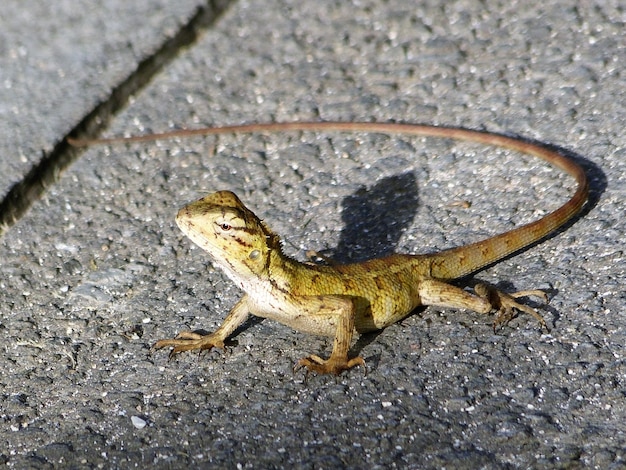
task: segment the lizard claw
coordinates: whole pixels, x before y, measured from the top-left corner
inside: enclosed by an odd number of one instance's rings
[[[312,355],[299,360],[294,370],[297,370],[303,367],[307,368],[308,372],[315,372],[319,374],[331,374],[338,375],[342,372],[356,366],[361,366],[365,367],[365,362],[363,358],[359,356],[349,360],[346,358],[333,358],[332,356],[326,360],[316,355]]]
[[[202,335],[189,331],[182,331],[174,339],[165,339],[159,340],[152,346],[151,350],[156,350],[171,346],[173,347],[169,354],[169,359],[171,359],[177,354],[185,351],[198,350],[200,352],[214,348],[212,347],[224,348],[224,343],[213,335],[212,334]]]
[[[540,290],[521,291],[509,294],[500,291],[494,287],[482,283],[476,285],[474,289],[477,294],[482,297],[488,299],[492,306],[497,312],[493,323],[494,333],[500,327],[505,325],[517,315],[517,311],[526,313],[532,316],[539,322],[541,327],[546,329],[549,333],[549,327],[541,315],[534,309],[526,305],[519,303],[516,299],[522,297],[532,296],[540,298],[547,303],[548,298],[545,292]]]

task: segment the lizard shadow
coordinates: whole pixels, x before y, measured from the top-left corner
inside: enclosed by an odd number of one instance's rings
[[[343,200],[343,205],[342,215],[343,227],[338,244],[335,248],[325,250],[321,253],[339,264],[360,262],[393,254],[401,236],[404,230],[410,226],[416,214],[419,203],[416,177],[411,171],[402,174],[383,178],[370,188],[363,186]]]

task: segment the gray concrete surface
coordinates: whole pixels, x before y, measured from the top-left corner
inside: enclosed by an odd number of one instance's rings
[[[626,444],[624,291],[624,71],[624,8],[617,2],[513,2],[498,4],[462,0],[453,2],[330,2],[238,1],[215,26],[156,79],[114,123],[110,134],[134,134],[183,126],[297,119],[388,120],[427,122],[517,133],[566,148],[587,160],[595,201],[589,211],[563,233],[477,276],[518,289],[554,287],[556,294],[544,313],[553,331],[542,334],[531,319],[520,317],[496,335],[488,318],[469,312],[429,308],[355,345],[368,363],[368,375],[356,370],[338,377],[314,377],[292,372],[292,365],[305,354],[329,352],[330,341],[297,333],[270,321],[251,322],[238,333],[226,351],[184,355],[169,363],[165,352],[150,354],[151,343],[185,328],[214,329],[241,294],[174,226],[172,217],[179,206],[211,190],[232,189],[286,239],[285,250],[299,258],[309,248],[357,259],[386,250],[421,252],[449,247],[497,232],[540,215],[567,197],[569,181],[533,161],[484,148],[431,140],[325,135],[227,136],[90,149],[1,241],[0,328],[5,339],[0,362],[0,458],[10,468],[127,468],[131,467],[320,468],[623,468]],[[25,145],[32,130],[18,119],[1,139],[13,158],[20,147],[30,163],[93,104],[95,91],[79,79],[80,92],[67,113],[49,104],[46,113],[56,124]],[[42,103],[30,101],[26,112],[45,120]],[[73,57],[75,46],[63,39],[56,53]],[[103,46],[106,62],[130,60]],[[52,93],[39,90],[37,96],[49,96],[68,84],[58,79]],[[454,204],[459,199],[473,202],[469,211]],[[58,28],[68,26],[60,14]]]
[[[172,35],[190,17],[201,0],[186,0],[175,2],[160,0],[144,0],[129,2],[94,2],[87,0],[61,0],[56,2],[7,0],[2,5],[0,12],[0,131],[2,135],[0,146],[3,157],[0,162],[0,193],[4,194],[41,157],[42,151],[49,151],[95,104],[106,98],[112,88],[134,70],[139,61],[153,52],[164,39]]]

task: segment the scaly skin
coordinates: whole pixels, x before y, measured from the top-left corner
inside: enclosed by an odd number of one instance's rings
[[[362,333],[383,328],[400,320],[421,304],[470,309],[480,313],[496,312],[494,327],[509,320],[519,311],[532,315],[546,328],[545,320],[534,310],[517,302],[516,298],[531,295],[545,297],[543,291],[529,291],[506,294],[483,284],[476,285],[474,294],[445,282],[463,277],[537,242],[564,224],[580,211],[587,198],[588,186],[584,170],[571,160],[545,146],[506,136],[463,129],[410,124],[339,122],[293,122],[220,127],[129,138],[74,141],[74,145],[128,141],[141,141],[202,134],[300,131],[372,132],[415,135],[464,140],[507,148],[538,157],[568,173],[576,179],[578,186],[572,198],[557,210],[536,221],[483,241],[433,254],[419,255],[397,254],[356,264],[321,266],[304,264],[283,255],[279,238],[230,191],[221,191],[207,196],[182,208],[176,218],[177,224],[189,238],[209,253],[211,257],[245,293],[216,331],[206,336],[186,331],[174,338],[157,341],[153,348],[173,347],[171,354],[197,349],[224,348],[224,342],[250,314],[275,320],[301,331],[334,337],[332,353],[327,360],[313,354],[300,360],[298,364],[316,372],[337,374],[356,365],[365,365],[361,357],[347,358],[354,331]]]

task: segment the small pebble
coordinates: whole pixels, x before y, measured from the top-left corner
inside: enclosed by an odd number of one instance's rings
[[[132,424],[138,429],[142,429],[146,426],[147,422],[143,419],[137,416],[132,416],[131,419]]]

